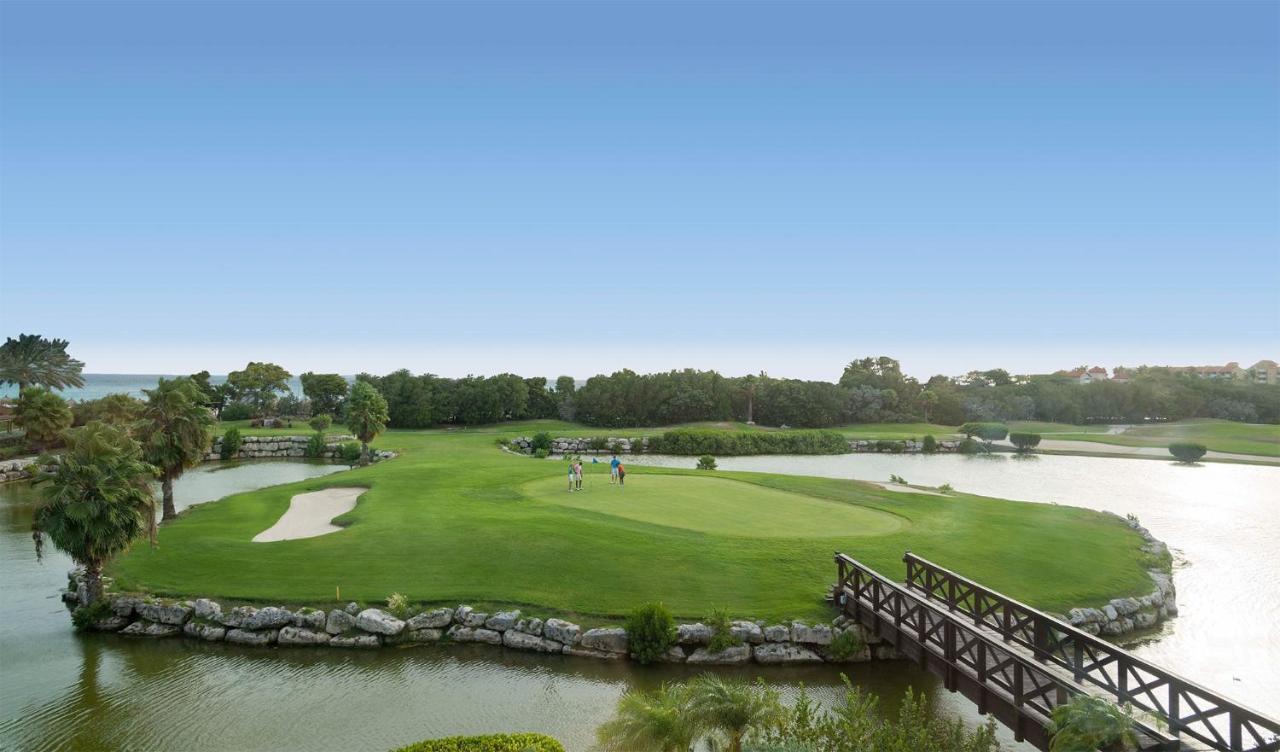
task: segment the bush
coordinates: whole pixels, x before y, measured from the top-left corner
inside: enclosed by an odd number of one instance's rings
[[[400,619],[404,619],[408,616],[409,608],[409,602],[406,596],[400,593],[392,593],[387,599],[387,609],[391,614]]]
[[[706,619],[706,624],[713,630],[708,646],[708,652],[719,652],[742,644],[742,640],[733,634],[731,622],[725,610],[714,610]]]
[[[321,414],[312,417],[309,421],[309,425],[316,431],[321,433],[328,429],[332,424],[333,420],[331,416],[327,414]]]
[[[71,615],[74,628],[78,631],[86,631],[92,628],[94,623],[107,618],[113,614],[110,604],[104,598],[92,604],[76,608]]]
[[[1175,442],[1169,446],[1170,453],[1181,462],[1186,463],[1192,463],[1202,458],[1206,453],[1208,449],[1204,445],[1192,442]]]
[[[230,421],[245,420],[255,417],[256,410],[252,406],[247,403],[241,402],[230,402],[223,407],[219,416],[222,421]]]
[[[327,445],[325,435],[318,430],[309,437],[304,453],[307,458],[323,458],[327,449]]]
[[[908,485],[906,480],[901,476],[894,474],[890,474],[890,482],[894,484],[903,485]]]
[[[837,634],[833,639],[828,649],[832,657],[838,660],[845,660],[860,654],[866,646],[859,631],[853,626],[846,630]]]
[[[922,443],[922,451],[925,453],[936,453],[938,450],[938,443],[933,435],[929,434],[924,436]]]
[[[359,443],[353,441],[342,444],[339,451],[339,456],[343,461],[351,463],[358,462],[361,458],[361,447]]]
[[[989,451],[986,446],[972,438],[968,437],[961,441],[956,450],[962,454],[983,454]]]
[[[478,736],[457,736],[423,741],[400,748],[393,752],[564,752],[563,746],[553,738],[542,734],[532,733],[518,733],[514,734],[497,734]]]
[[[1020,433],[1009,433],[1009,439],[1019,452],[1027,452],[1033,450],[1041,441],[1041,435],[1033,433]]]
[[[534,435],[531,440],[531,448],[535,454],[542,448],[549,454],[552,446],[552,438],[550,434],[546,432],[539,432]]]
[[[220,455],[221,459],[226,460],[236,456],[240,450],[242,443],[242,437],[240,432],[237,428],[231,427],[224,434],[220,449]]]
[[[635,659],[642,663],[651,663],[662,658],[676,642],[677,632],[674,620],[669,610],[661,602],[651,602],[634,609],[626,620],[625,627],[628,636],[630,652]]]
[[[715,458],[710,455],[704,455],[699,458],[697,465],[697,469],[702,470],[716,470],[717,467]]]
[[[1122,709],[1104,698],[1081,694],[1075,696],[1068,702],[1053,709],[1050,730],[1052,737],[1050,748],[1053,752],[1074,752],[1082,750],[1129,748],[1137,742],[1133,719],[1127,709]]]
[[[533,456],[539,459],[543,459],[547,458],[550,454],[549,450],[545,448],[538,448],[534,451]]]
[[[608,441],[607,437],[601,436],[590,437],[588,441],[588,448],[596,452],[605,451],[608,447]]]
[[[769,454],[789,454],[812,455],[849,453],[848,440],[837,432],[816,430],[739,432],[689,429],[675,429],[651,438],[648,448],[650,452],[692,456],[704,455],[723,456],[735,456]],[[641,441],[632,440],[633,451],[639,452]]]

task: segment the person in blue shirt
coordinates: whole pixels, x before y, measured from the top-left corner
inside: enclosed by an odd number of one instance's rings
[[[613,455],[610,462],[610,483],[613,484],[617,483],[619,478],[619,473],[618,469],[621,463],[617,456]]]

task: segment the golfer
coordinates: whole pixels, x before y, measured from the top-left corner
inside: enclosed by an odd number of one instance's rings
[[[568,492],[573,492],[575,489],[575,479],[576,477],[574,465],[571,461],[568,465]]]
[[[621,463],[617,456],[613,455],[610,462],[610,484],[614,484],[618,482],[619,476],[619,468]]]
[[[618,484],[620,486],[624,485],[626,472],[624,466],[619,462],[617,466]]]

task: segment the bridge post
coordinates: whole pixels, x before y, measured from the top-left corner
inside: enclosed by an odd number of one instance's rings
[[[1049,658],[1049,649],[1051,634],[1051,627],[1047,620],[1036,616],[1033,621],[1033,642],[1034,646],[1033,650],[1035,658],[1042,662],[1047,662]]]
[[[1168,711],[1168,716],[1167,720],[1170,733],[1176,736],[1180,735],[1181,727],[1179,722],[1180,714],[1180,699],[1177,688],[1173,682],[1170,682],[1168,686],[1169,690],[1169,699],[1167,707]]]
[[[944,653],[946,664],[946,673],[944,685],[949,692],[956,692],[956,670],[955,666],[956,658],[956,634],[954,622],[948,620],[943,623]]]

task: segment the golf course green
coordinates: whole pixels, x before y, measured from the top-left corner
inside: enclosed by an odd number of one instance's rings
[[[902,553],[908,549],[1045,609],[1060,610],[1151,590],[1140,538],[1117,518],[1084,509],[968,496],[903,493],[849,480],[631,466],[624,489],[609,486],[608,465],[586,463],[585,491],[568,493],[564,462],[517,455],[499,448],[498,440],[541,430],[546,424],[510,424],[489,429],[392,431],[374,443],[400,456],[372,466],[230,497],[194,507],[160,528],[159,546],[138,543],[109,569],[119,588],[168,596],[208,596],[226,600],[322,606],[352,600],[378,604],[397,591],[422,604],[520,605],[531,611],[608,623],[644,601],[663,600],[679,618],[700,618],[716,607],[751,618],[830,618],[822,598],[834,575],[832,551],[841,550],[896,578],[903,575]],[[368,487],[354,508],[334,521],[345,529],[317,537],[260,544],[251,539],[280,520],[295,494],[325,488]]]

